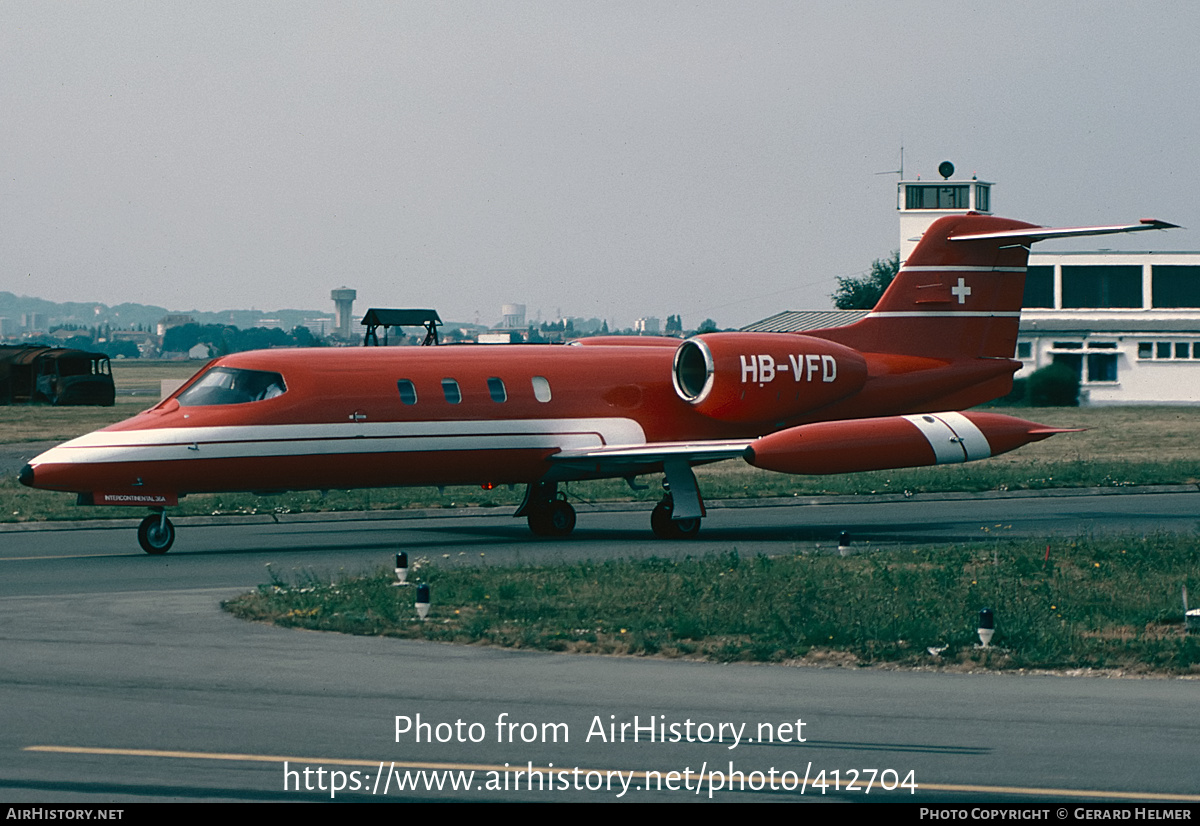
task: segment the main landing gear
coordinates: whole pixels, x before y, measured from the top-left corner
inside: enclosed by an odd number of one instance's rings
[[[165,554],[171,547],[175,538],[175,527],[167,517],[164,511],[160,510],[148,516],[140,523],[138,530],[138,540],[140,545],[145,552],[152,555],[158,555]]]
[[[668,459],[663,463],[665,478],[663,482],[664,496],[651,513],[651,527],[655,536],[661,539],[692,539],[698,534],[705,511],[691,465],[684,459]]]
[[[656,537],[662,539],[691,539],[698,535],[701,523],[701,517],[686,518],[677,520],[673,518],[674,502],[672,495],[667,491],[663,498],[654,508],[651,515],[651,528]]]
[[[574,530],[576,523],[576,513],[574,508],[557,489],[557,483],[538,482],[528,486],[525,498],[515,516],[526,516],[531,531],[537,536],[558,537],[566,537]]]
[[[671,458],[663,462],[665,477],[663,482],[664,496],[655,506],[651,515],[651,527],[655,536],[661,539],[691,539],[698,535],[705,511],[692,468],[686,460]],[[566,537],[575,529],[577,512],[558,489],[556,482],[536,482],[527,486],[524,500],[513,516],[527,518],[530,529],[537,536]],[[633,487],[632,476],[627,479]]]

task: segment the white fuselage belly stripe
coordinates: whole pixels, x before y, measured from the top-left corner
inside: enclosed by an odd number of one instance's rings
[[[588,449],[617,444],[645,444],[645,436],[639,424],[629,419],[611,418],[501,422],[421,422],[414,428],[408,423],[375,423],[369,428],[359,425],[287,425],[274,427],[166,428],[158,430],[95,432],[52,449],[34,459],[30,465],[134,461],[138,462],[371,453],[407,453],[455,450],[526,450]]]

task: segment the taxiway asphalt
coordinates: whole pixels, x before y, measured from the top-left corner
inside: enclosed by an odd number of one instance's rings
[[[128,523],[0,530],[0,799],[30,802],[328,800],[335,771],[347,783],[338,800],[706,800],[711,783],[696,784],[697,772],[745,773],[747,791],[713,790],[713,800],[822,800],[819,788],[795,786],[825,770],[826,800],[863,801],[866,775],[899,781],[913,773],[919,792],[887,792],[893,800],[1051,802],[1070,800],[1200,802],[1191,753],[1200,734],[1196,681],[751,666],[535,653],[293,631],[238,621],[219,610],[220,601],[268,581],[267,564],[279,571],[354,572],[386,565],[399,547],[446,561],[492,564],[640,554],[697,554],[737,547],[742,554],[829,550],[845,529],[860,547],[993,535],[1165,530],[1195,532],[1200,492],[1179,489],[1151,494],[944,498],[713,508],[698,541],[662,543],[651,538],[645,512],[581,510],[577,535],[566,541],[535,540],[506,513],[396,519],[378,514],[327,518],[180,520],[176,548],[161,558],[141,554]],[[419,715],[435,743],[396,734],[396,719]],[[643,725],[639,742],[611,742],[609,723]],[[444,790],[396,790],[399,779],[434,782],[437,771]],[[542,791],[516,772],[530,765],[541,770]],[[774,769],[781,783],[754,792],[750,787]],[[668,742],[646,740],[650,724],[667,726]],[[447,784],[472,772],[469,789],[451,791]],[[796,720],[803,720],[805,742],[796,742]],[[744,723],[740,743],[728,739]],[[853,771],[858,790],[844,788]],[[829,784],[836,769],[842,791]]]

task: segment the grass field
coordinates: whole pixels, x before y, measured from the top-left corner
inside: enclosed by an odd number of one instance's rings
[[[703,558],[627,560],[522,567],[418,568],[409,578],[430,584],[432,609],[425,623],[416,617],[413,588],[395,588],[392,572],[330,580],[310,576],[273,582],[224,606],[237,616],[297,628],[542,650],[806,664],[895,664],[912,667],[1015,669],[1113,669],[1128,673],[1200,674],[1200,636],[1183,630],[1182,587],[1197,593],[1200,551],[1192,537],[1150,536],[878,549],[848,557],[817,553],[743,558],[735,551]],[[978,611],[985,606],[994,610],[996,634],[988,651],[977,649]]]

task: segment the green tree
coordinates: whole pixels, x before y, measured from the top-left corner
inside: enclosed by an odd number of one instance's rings
[[[1027,379],[1026,390],[1030,405],[1035,407],[1054,406],[1079,406],[1079,394],[1080,376],[1076,369],[1066,363],[1054,362],[1032,373]]]
[[[869,273],[860,277],[837,277],[838,287],[831,297],[837,309],[870,309],[874,307],[899,270],[899,251],[895,250],[887,259],[877,259],[872,263]]]

